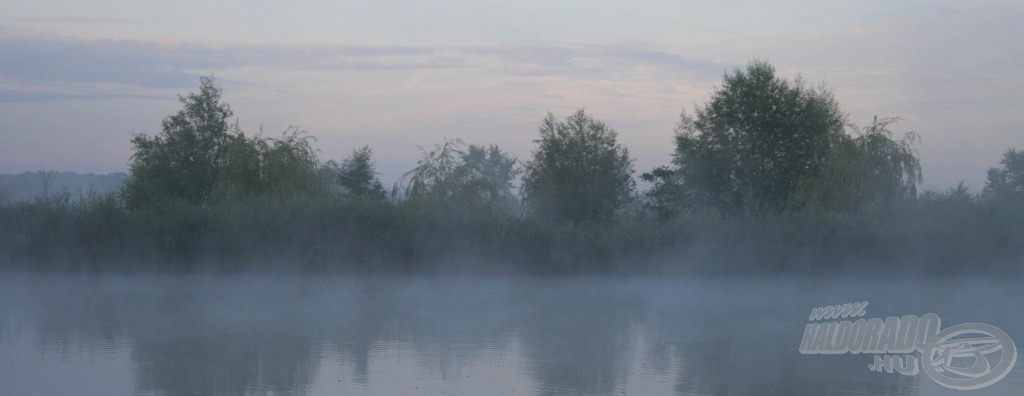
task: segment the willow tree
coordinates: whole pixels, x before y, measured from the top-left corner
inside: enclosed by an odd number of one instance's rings
[[[511,157],[494,145],[488,147],[468,145],[459,139],[446,140],[443,144],[435,146],[434,150],[428,151],[422,148],[423,156],[417,163],[416,167],[403,176],[405,198],[415,201],[433,203],[482,205],[507,208],[513,203],[514,195],[511,190],[513,181],[522,171],[516,166],[517,160]]]
[[[801,182],[798,189],[798,200],[802,206],[835,211],[854,211],[869,203],[887,204],[898,198],[912,197],[916,195],[916,186],[922,181],[920,163],[912,146],[919,139],[915,132],[907,132],[901,140],[893,140],[889,126],[899,122],[900,118],[888,117],[879,119],[876,115],[871,126],[861,128],[851,125],[856,136],[844,135],[835,137],[830,143],[830,149],[824,166],[818,174]]]
[[[320,195],[328,192],[327,170],[322,166],[311,143],[315,139],[306,132],[293,125],[283,132],[280,138],[264,138],[258,135],[247,139],[243,133],[233,134],[222,148],[218,177],[212,197],[220,202],[257,197],[271,197],[279,199],[290,199]]]
[[[222,95],[221,87],[210,77],[201,77],[199,92],[178,97],[183,106],[178,112],[164,119],[162,131],[153,137],[138,133],[132,140],[135,150],[131,159],[129,179],[125,187],[126,202],[130,208],[148,207],[163,201],[177,201],[195,205],[238,200],[259,196],[272,196],[283,199],[315,195],[327,192],[327,185],[321,164],[310,142],[316,140],[297,127],[288,127],[279,138],[248,137],[234,124],[228,123],[233,114],[229,105],[221,101]]]

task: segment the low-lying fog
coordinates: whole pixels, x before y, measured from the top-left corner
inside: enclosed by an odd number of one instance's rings
[[[807,324],[814,307],[868,301],[863,319],[936,313],[943,329],[961,323],[983,323],[1002,329],[1019,347],[1024,345],[1022,280],[962,279],[680,278],[528,277],[317,277],[172,275],[125,276],[6,275],[0,278],[0,394],[172,394],[682,394],[820,394],[847,393],[924,395],[954,393],[921,371],[916,376],[868,370],[876,354],[802,354],[800,348]],[[974,394],[1010,394],[1024,387],[1024,365],[1018,364],[1003,378]],[[1010,353],[1005,351],[985,357],[994,363]]]

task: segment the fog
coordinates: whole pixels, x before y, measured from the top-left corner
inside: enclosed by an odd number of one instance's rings
[[[18,174],[0,174],[0,202],[27,201],[41,197],[46,197],[66,191],[75,197],[86,197],[91,194],[102,195],[120,190],[123,185],[127,175],[123,173],[117,173],[98,175],[89,173],[83,174],[72,172],[38,171],[34,172],[25,172]]]
[[[40,176],[43,188],[30,199],[16,199],[0,189],[0,394],[711,394],[940,394],[960,390],[1003,395],[1024,385],[1014,338],[1024,333],[1018,308],[1024,252],[1024,152],[1008,147],[979,192],[961,185],[945,191],[923,191],[918,135],[898,127],[899,117],[875,116],[869,124],[853,125],[830,89],[780,75],[769,61],[753,58],[746,67],[727,71],[708,103],[680,116],[670,160],[655,169],[640,169],[614,128],[581,107],[569,114],[541,113],[531,158],[518,158],[494,144],[451,138],[421,149],[422,158],[390,188],[381,183],[372,147],[357,144],[346,158],[322,159],[314,136],[296,126],[280,131],[242,130],[216,79],[201,76],[198,90],[179,97],[182,109],[164,119],[159,133],[134,135],[129,177],[112,175],[108,192],[63,189],[56,173],[21,174],[18,180]]]
[[[1004,330],[1019,346],[1024,344],[1024,318],[1019,314],[1021,281],[980,278],[918,280],[902,278],[722,278],[442,276],[367,277],[231,275],[42,275],[6,274],[0,284],[0,394],[681,394],[941,394],[954,392],[921,373],[912,376],[868,370],[872,354],[803,354],[798,351],[811,308],[857,301],[870,301],[865,318],[937,313],[944,328],[961,323],[986,323]],[[1018,365],[1005,377],[975,394],[1006,394],[1024,385],[1024,366]]]

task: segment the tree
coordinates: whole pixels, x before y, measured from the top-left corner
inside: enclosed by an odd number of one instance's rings
[[[899,141],[892,140],[892,133],[887,127],[898,122],[899,118],[888,117],[880,119],[876,115],[871,126],[861,129],[851,125],[857,136],[839,135],[831,142],[825,164],[818,174],[801,180],[797,189],[796,200],[802,206],[834,211],[853,211],[870,202],[889,203],[895,199],[916,196],[916,185],[921,183],[921,165],[911,145],[919,137],[913,132],[909,132]]]
[[[465,143],[459,139],[446,139],[442,145],[435,145],[435,149],[429,152],[419,147],[424,156],[418,161],[416,167],[403,175],[403,180],[405,184],[405,197],[412,200],[424,201],[447,202],[460,195],[468,179],[466,169],[460,166],[460,159],[464,154]]]
[[[566,221],[576,224],[595,222],[599,223],[611,221],[619,210],[631,199],[635,186],[632,163],[628,150],[616,142],[617,133],[602,122],[594,119],[580,109],[560,123],[550,112],[540,126],[540,139],[534,141],[539,145],[533,153],[533,158],[526,166],[523,184],[523,195],[528,208],[533,211],[560,221]]]
[[[691,193],[681,181],[681,174],[678,170],[668,166],[661,166],[641,175],[641,180],[652,184],[651,188],[644,193],[645,199],[643,205],[645,209],[654,213],[661,219],[670,219],[689,209],[694,207],[694,201]]]
[[[374,164],[371,160],[372,150],[367,146],[363,146],[362,148],[354,149],[347,159],[344,160],[335,173],[337,182],[342,188],[345,195],[358,198],[366,198],[380,200],[384,198],[385,194],[381,183],[377,177]]]
[[[713,93],[710,103],[696,109],[693,118],[683,113],[676,134],[676,149],[673,161],[678,178],[698,201],[727,212],[770,212],[790,208],[797,185],[804,178],[817,174],[825,164],[829,143],[844,132],[845,118],[831,92],[823,87],[818,89],[808,88],[800,77],[791,82],[777,76],[774,67],[767,62],[754,60],[745,68],[725,75],[722,87]]]
[[[1001,169],[995,167],[988,169],[987,181],[982,193],[986,199],[994,199],[1012,201],[1024,203],[1024,150],[1020,151],[1013,149],[1007,149],[999,163],[1002,165]]]
[[[263,176],[264,168],[264,154],[267,149],[267,143],[258,136],[251,138],[246,137],[243,132],[229,137],[222,147],[222,158],[219,164],[218,175],[211,197],[219,202],[232,201],[263,194],[267,187]]]
[[[161,133],[152,137],[142,134],[135,135],[132,140],[135,152],[131,157],[130,176],[125,188],[126,202],[129,207],[141,207],[149,205],[160,199],[174,199],[197,205],[206,201],[213,189],[217,179],[222,146],[228,142],[231,132],[238,127],[228,123],[233,114],[229,105],[221,102],[221,89],[211,77],[201,77],[199,93],[189,93],[186,97],[178,96],[182,106],[179,112],[164,119]]]
[[[292,126],[285,130],[280,138],[262,138],[258,135],[249,139],[241,132],[229,136],[226,142],[221,148],[218,177],[211,197],[220,202],[230,201],[260,196],[271,196],[281,199],[312,196],[328,192],[325,168],[324,170],[311,143],[313,138],[297,127]]]
[[[515,205],[516,199],[515,195],[512,191],[514,179],[522,173],[522,169],[517,166],[517,159],[509,156],[496,145],[491,145],[487,147],[470,144],[462,157],[462,166],[468,169],[476,185],[477,194],[483,201],[508,207]]]
[[[414,200],[449,203],[481,204],[495,206],[509,206],[515,198],[511,191],[513,179],[522,171],[516,166],[517,160],[510,157],[494,145],[488,147],[469,145],[458,139],[447,140],[441,145],[436,145],[434,150],[428,152],[421,148],[424,157],[417,162],[417,167],[405,174],[405,193],[407,198]]]

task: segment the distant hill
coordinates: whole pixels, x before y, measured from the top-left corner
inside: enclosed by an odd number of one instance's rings
[[[50,194],[61,192],[66,188],[74,198],[85,196],[91,193],[102,194],[119,190],[123,185],[127,177],[125,173],[116,173],[99,175],[90,173],[82,174],[72,172],[36,171],[17,174],[0,174],[0,202],[20,201],[32,199],[44,193],[44,182]]]

